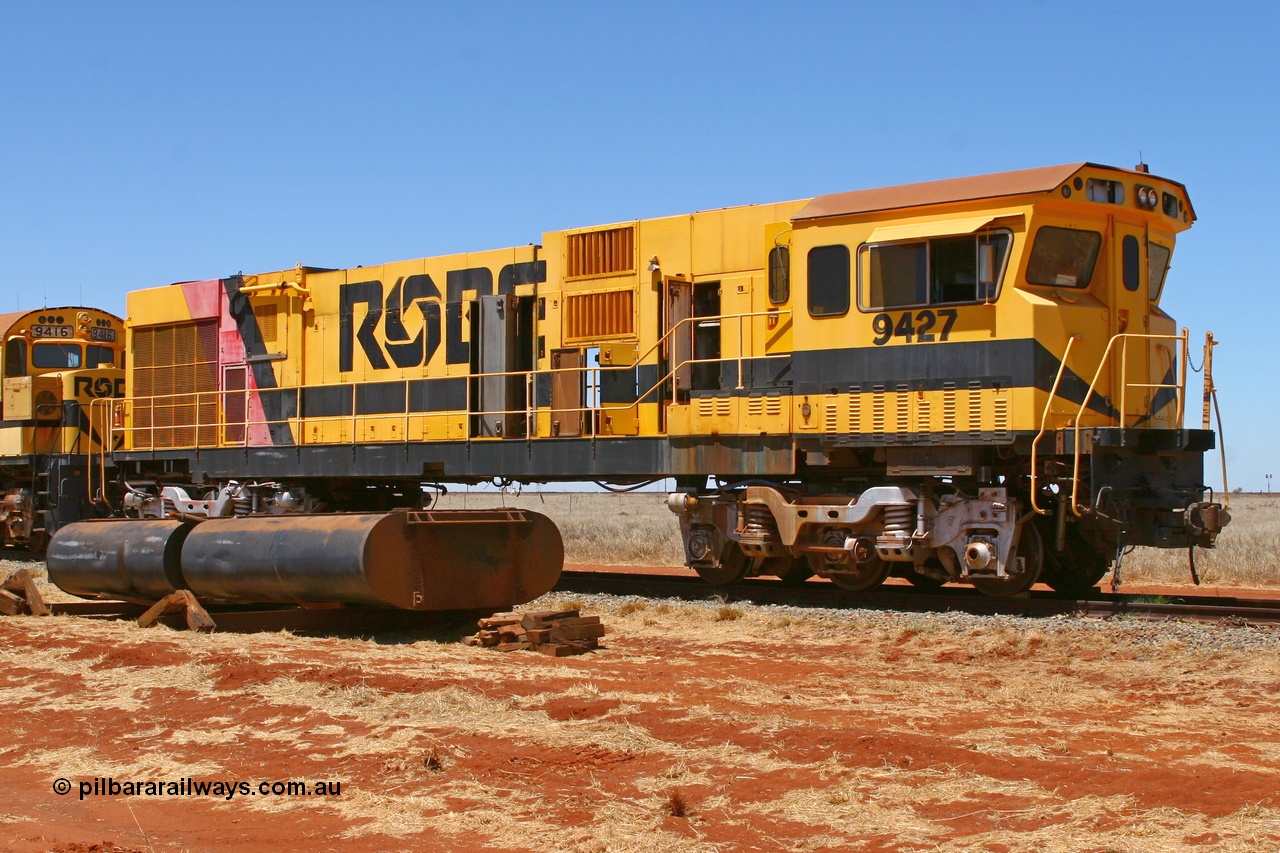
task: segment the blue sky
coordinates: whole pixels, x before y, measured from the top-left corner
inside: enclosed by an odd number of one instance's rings
[[[1086,160],[1131,167],[1141,154],[1155,173],[1186,183],[1200,220],[1178,243],[1164,305],[1197,338],[1210,328],[1224,341],[1215,354],[1233,485],[1265,489],[1264,473],[1280,473],[1273,435],[1280,423],[1280,396],[1275,389],[1278,216],[1269,206],[1280,188],[1276,130],[1280,93],[1280,13],[1273,3],[970,3],[375,3],[4,3],[0,8],[0,311],[85,301],[121,311],[125,291],[177,281],[308,264],[335,267],[536,242],[546,230],[916,181]]]

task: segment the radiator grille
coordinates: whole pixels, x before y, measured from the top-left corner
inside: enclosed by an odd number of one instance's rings
[[[142,448],[164,448],[216,444],[217,402],[217,320],[142,327],[133,331],[133,370],[135,403],[133,408],[134,422],[134,446]]]
[[[580,278],[630,272],[635,270],[635,229],[631,225],[618,228],[567,235],[567,278]]]

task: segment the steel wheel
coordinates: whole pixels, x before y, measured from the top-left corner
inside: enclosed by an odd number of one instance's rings
[[[1111,569],[1111,560],[1097,551],[1084,538],[1073,525],[1068,530],[1065,550],[1059,553],[1045,548],[1046,564],[1043,581],[1057,592],[1076,597],[1084,595],[1094,588]]]
[[[844,590],[854,592],[867,591],[880,585],[887,579],[891,566],[876,556],[862,563],[854,563],[850,557],[839,557],[833,560],[822,554],[807,554],[804,559],[812,572],[828,579],[834,584]]]
[[[784,586],[791,587],[798,586],[804,583],[813,576],[814,572],[809,566],[806,560],[800,559],[788,555],[771,559],[765,566],[765,571],[776,575],[781,581]]]
[[[1035,526],[1030,523],[1023,523],[1014,557],[1024,557],[1024,569],[1022,573],[1004,578],[975,578],[971,579],[974,586],[985,595],[995,598],[1003,598],[1015,596],[1028,591],[1040,577],[1044,562],[1044,552],[1041,537]]]
[[[696,566],[695,570],[703,580],[712,585],[721,586],[736,584],[745,577],[751,565],[750,561],[735,541],[728,541],[724,546],[720,555],[719,566]]]
[[[923,592],[930,593],[940,590],[947,581],[938,579],[917,571],[913,563],[899,563],[897,569],[891,574],[906,580],[914,587],[919,589]],[[931,557],[925,562],[932,568],[946,572],[940,560],[935,557]]]

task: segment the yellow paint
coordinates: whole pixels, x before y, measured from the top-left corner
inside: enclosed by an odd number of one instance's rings
[[[750,366],[770,357],[784,361],[798,348],[818,355],[864,350],[875,357],[943,344],[944,312],[954,312],[945,344],[1036,340],[1051,361],[1077,336],[1067,368],[1087,383],[1098,372],[1098,409],[1125,401],[1124,424],[1133,425],[1149,414],[1153,388],[1180,359],[1176,343],[1140,341],[1126,363],[1099,366],[1112,336],[1122,331],[1176,335],[1175,323],[1148,299],[1147,241],[1173,248],[1176,234],[1190,227],[1190,206],[1180,186],[1149,175],[1085,165],[1052,191],[955,201],[808,220],[794,220],[806,201],[732,208],[544,233],[542,244],[328,271],[300,267],[245,277],[242,295],[258,313],[276,318],[266,345],[273,381],[282,389],[307,389],[471,377],[470,363],[447,361],[450,348],[478,346],[471,333],[474,303],[486,288],[493,292],[506,265],[545,263],[545,282],[516,284],[511,291],[536,305],[527,346],[536,373],[530,440],[553,439],[545,386],[554,349],[600,349],[601,369],[635,369],[642,395],[658,379],[667,392],[663,403],[602,404],[584,417],[583,435],[847,435],[853,444],[876,444],[876,436],[928,433],[938,442],[1036,432],[1048,404],[1048,429],[1117,424],[1115,417],[1033,387],[972,387],[959,375],[953,387],[914,387],[911,376],[840,377],[815,389],[751,387]],[[997,292],[986,301],[881,309],[870,306],[871,244],[898,244],[993,233],[1007,234],[1010,241]],[[466,408],[404,413],[307,417],[301,404],[290,425],[299,444],[513,439],[478,437]],[[695,300],[718,290],[718,317],[699,317],[677,332],[718,341],[726,387],[671,394],[673,336],[666,337],[663,281],[688,282]],[[1097,232],[1101,245],[1091,285],[1080,289],[1027,282],[1033,240],[1045,226]],[[809,310],[809,256],[816,248],[847,246],[851,273],[849,310],[838,316],[813,316]],[[128,310],[130,329],[192,319],[180,287],[130,293]],[[629,229],[631,252],[596,271],[567,277],[572,240]],[[566,327],[566,313],[596,297],[593,307],[628,304],[627,324]],[[768,254],[777,245],[790,250],[789,293],[776,304],[769,296]],[[403,367],[392,363],[392,348],[428,339],[434,316],[439,318],[438,347],[430,357]],[[1133,205],[1139,183],[1176,197],[1186,219]],[[1093,202],[1075,184],[1092,178],[1118,181],[1124,188],[1126,204]],[[1124,288],[1121,244],[1126,234],[1140,240],[1141,278],[1137,291]],[[393,289],[427,275],[436,289],[428,296],[394,304]],[[451,314],[449,282],[461,270],[481,270],[489,285],[463,287],[452,295],[462,306]],[[378,299],[355,303],[344,328],[341,293],[374,281]],[[879,314],[888,314],[893,329],[928,327],[934,340],[876,333]],[[1172,426],[1177,407],[1170,402],[1146,425]],[[365,350],[370,335],[386,367]],[[352,353],[349,369],[338,363],[344,347]],[[1007,365],[1008,374],[1025,373],[1027,365]],[[471,399],[465,381],[452,392]],[[392,314],[404,333],[391,329]]]

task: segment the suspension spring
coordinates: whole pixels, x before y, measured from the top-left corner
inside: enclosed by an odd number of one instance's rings
[[[884,507],[883,512],[883,533],[887,536],[894,536],[907,539],[915,526],[915,514],[911,504],[892,504]]]
[[[246,495],[242,495],[237,497],[233,498],[233,514],[237,517],[246,516],[252,512],[252,500],[250,496]]]
[[[778,527],[770,509],[765,505],[760,504],[744,503],[742,507],[743,526],[741,535],[745,538],[760,542],[769,542],[776,541],[778,537]]]

